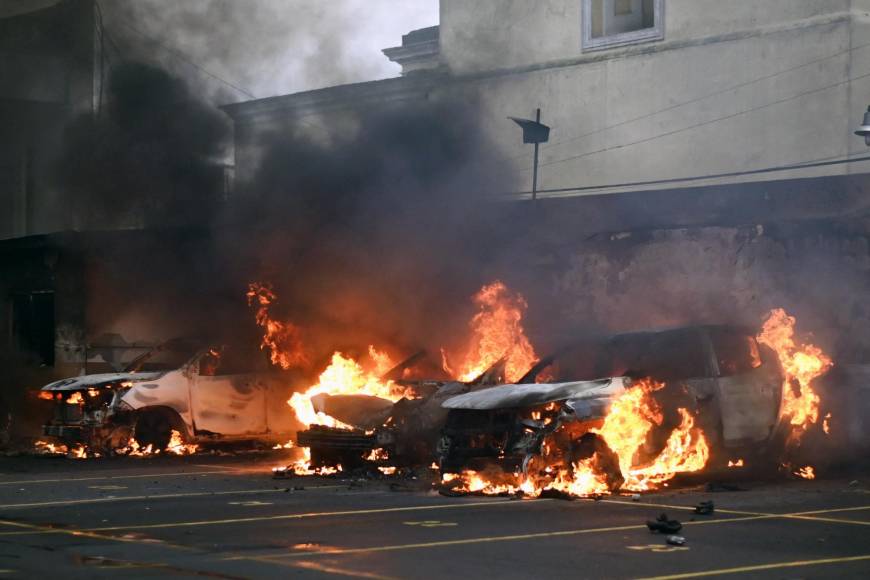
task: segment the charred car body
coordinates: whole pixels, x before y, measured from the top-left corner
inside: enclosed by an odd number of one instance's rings
[[[176,339],[157,346],[131,362],[122,372],[79,376],[54,382],[41,389],[54,399],[53,417],[43,426],[43,433],[69,444],[83,444],[98,452],[110,454],[133,438],[142,447],[149,445],[154,449],[164,449],[168,444],[173,430],[178,431],[185,442],[195,442],[234,439],[258,439],[275,442],[291,434],[294,424],[285,409],[289,390],[265,364],[257,368],[258,355],[227,347],[205,347],[201,341]]]
[[[473,383],[438,382],[427,396],[394,404],[381,400],[378,413],[364,412],[350,402],[374,398],[354,396],[339,402],[327,398],[314,402],[323,412],[357,428],[353,448],[345,446],[348,430],[318,427],[299,433],[298,444],[312,448],[312,460],[320,456],[324,465],[379,447],[385,449],[401,463],[427,463],[435,459],[443,472],[453,472],[491,462],[527,469],[530,461],[541,454],[543,442],[561,428],[571,436],[559,441],[565,455],[573,458],[599,450],[602,443],[584,435],[601,424],[613,400],[626,391],[638,378],[651,377],[667,385],[655,395],[667,412],[663,427],[675,427],[680,421],[675,409],[682,406],[694,414],[713,448],[748,457],[782,444],[784,429],[780,422],[782,375],[775,352],[757,342],[752,331],[732,326],[697,326],[658,331],[630,333],[580,342],[540,361],[514,384],[505,384],[499,363]]]

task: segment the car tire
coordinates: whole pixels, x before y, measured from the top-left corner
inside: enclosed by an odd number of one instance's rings
[[[162,451],[166,449],[171,439],[172,425],[170,420],[165,413],[157,411],[144,411],[137,416],[134,434],[134,438],[141,448],[151,445],[153,451]]]

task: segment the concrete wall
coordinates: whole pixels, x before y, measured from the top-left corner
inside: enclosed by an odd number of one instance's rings
[[[519,130],[505,118],[509,115],[530,117],[541,106],[544,122],[553,126],[549,144],[542,147],[539,189],[554,189],[706,175],[750,170],[866,153],[864,142],[851,134],[870,101],[870,19],[867,0],[665,0],[664,40],[586,52],[581,49],[580,0],[482,0],[475,2],[441,0],[441,46],[444,61],[459,83],[452,88],[480,101],[489,128],[509,167],[518,171],[517,190],[531,188],[531,147],[522,145]],[[693,185],[869,172],[868,162],[750,176],[695,181]]]

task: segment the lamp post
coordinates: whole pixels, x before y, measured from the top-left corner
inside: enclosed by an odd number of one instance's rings
[[[507,117],[520,126],[523,132],[523,143],[526,144],[530,143],[534,144],[533,172],[532,185],[532,200],[536,206],[537,194],[537,183],[539,159],[539,147],[540,143],[546,143],[549,138],[550,127],[541,123],[541,109],[537,107],[535,120],[512,117]]]
[[[869,106],[864,115],[862,125],[855,132],[856,135],[863,137],[867,146],[870,146],[870,108]]]

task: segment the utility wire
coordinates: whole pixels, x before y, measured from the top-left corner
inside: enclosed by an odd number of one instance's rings
[[[607,184],[546,189],[538,189],[537,194],[578,192],[607,189],[688,182],[722,178],[755,175],[777,172],[829,166],[866,161],[870,161],[870,156],[864,156],[833,160],[829,157],[796,164],[770,167],[759,169],[712,174],[686,177]],[[531,191],[513,192],[513,195],[531,195]]]
[[[193,67],[209,77],[214,79],[232,88],[238,92],[252,99],[258,98],[251,92],[209,71],[189,58],[187,56],[126,22],[121,21],[120,24],[160,47],[176,58]],[[325,127],[318,123],[299,118],[297,122],[308,127],[320,130],[331,136],[331,132]],[[108,37],[112,43],[114,46],[114,42]]]
[[[635,141],[629,142],[547,162],[541,163],[538,167],[545,167],[580,159],[601,153],[612,151],[656,140],[740,116],[817,93],[848,84],[855,81],[870,77],[870,73],[850,78],[839,82],[802,92],[795,95],[723,116]]]
[[[865,48],[870,47],[870,42],[859,46],[853,47],[797,65],[722,89],[639,116],[578,135],[570,138],[548,143],[548,147],[556,147],[577,141],[586,137],[643,120],[664,113],[730,92],[804,68]],[[526,156],[526,154],[519,154],[508,158],[504,161],[512,161]],[[528,171],[528,168],[522,170]]]
[[[211,72],[192,60],[182,53],[161,41],[149,35],[130,24],[120,20],[120,24],[158,46],[177,59],[185,63],[199,71],[203,74],[233,89],[239,93],[253,99],[257,98],[253,93]]]

